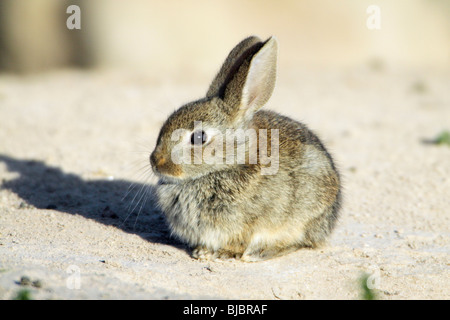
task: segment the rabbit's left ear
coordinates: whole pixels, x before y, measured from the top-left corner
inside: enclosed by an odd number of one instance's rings
[[[244,114],[244,118],[251,118],[254,113],[263,106],[265,105],[271,96],[275,86],[277,63],[277,43],[276,38],[272,37],[266,41],[258,52],[252,57],[240,96],[240,115]]]

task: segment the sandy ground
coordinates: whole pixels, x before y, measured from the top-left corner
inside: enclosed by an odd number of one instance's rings
[[[356,299],[361,297],[360,278],[365,272],[370,275],[370,284],[380,299],[450,299],[450,293],[450,208],[450,146],[425,143],[450,127],[450,71],[401,70],[384,65],[374,64],[343,70],[280,70],[274,95],[266,108],[273,109],[302,121],[321,136],[337,161],[344,179],[345,197],[341,221],[326,246],[315,250],[304,249],[278,259],[257,263],[198,261],[190,257],[188,248],[170,236],[160,213],[155,209],[152,194],[154,181],[149,174],[148,156],[152,149],[162,122],[170,112],[182,104],[203,96],[213,74],[172,78],[133,72],[113,71],[82,72],[64,71],[25,77],[2,75],[0,82],[0,299],[12,299],[23,288],[28,288],[33,299],[176,299],[184,298],[255,299]],[[22,276],[41,283],[40,287],[19,285]]]

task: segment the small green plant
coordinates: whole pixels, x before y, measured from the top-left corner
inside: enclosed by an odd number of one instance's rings
[[[432,139],[425,139],[421,141],[425,144],[440,145],[445,145],[450,146],[450,131],[446,130],[444,130],[434,138]]]
[[[440,145],[441,145],[445,144],[450,146],[450,131],[443,131],[434,139],[434,143]]]
[[[366,300],[376,300],[377,298],[376,291],[375,293],[374,289],[370,288],[369,283],[371,282],[371,278],[370,280],[371,275],[370,274],[364,273],[360,278],[361,298],[361,299]]]
[[[32,300],[31,294],[30,290],[26,289],[22,289],[18,291],[17,294],[13,299],[14,300]]]

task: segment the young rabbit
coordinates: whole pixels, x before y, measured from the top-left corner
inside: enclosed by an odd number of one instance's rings
[[[237,258],[249,262],[264,260],[283,255],[302,247],[314,247],[322,243],[335,226],[340,205],[340,179],[332,158],[316,135],[303,124],[274,112],[258,110],[269,100],[274,88],[276,75],[277,43],[274,36],[263,42],[258,37],[249,37],[241,42],[231,51],[203,99],[186,104],[172,114],[163,125],[150,160],[153,170],[160,178],[157,191],[159,205],[166,217],[172,233],[195,249],[192,254],[194,258],[211,260]],[[230,143],[223,137],[234,131],[236,140]]]

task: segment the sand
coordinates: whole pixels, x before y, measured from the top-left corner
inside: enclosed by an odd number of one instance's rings
[[[300,250],[286,256],[258,263],[197,261],[191,257],[189,248],[171,237],[153,197],[154,178],[150,175],[148,160],[161,125],[168,114],[182,104],[201,97],[205,93],[212,74],[184,75],[175,78],[121,70],[76,71],[64,70],[24,77],[8,75],[0,75],[0,299],[12,299],[25,287],[34,299],[361,299],[360,277],[369,274],[369,285],[380,299],[450,299],[450,293],[450,208],[450,146],[430,143],[441,131],[450,130],[450,72],[439,70],[403,69],[381,64],[368,64],[337,70],[287,68],[280,70],[274,95],[265,108],[272,109],[304,122],[321,137],[336,160],[344,180],[344,201],[339,224],[326,245],[320,248]],[[41,284],[19,285],[23,276]]]

